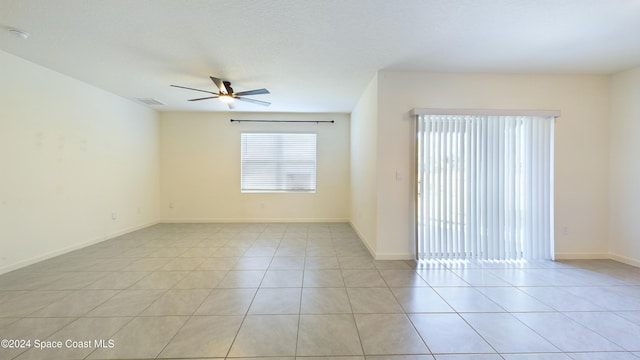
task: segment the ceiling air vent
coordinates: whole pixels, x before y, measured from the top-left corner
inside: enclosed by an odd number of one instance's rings
[[[164,103],[152,98],[137,98],[138,101],[147,105],[164,105]]]

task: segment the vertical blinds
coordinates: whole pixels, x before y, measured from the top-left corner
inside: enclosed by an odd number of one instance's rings
[[[241,133],[241,192],[312,192],[316,190],[316,134],[304,133]]]
[[[418,115],[417,120],[418,201],[417,212],[418,257],[425,258],[495,259],[499,260],[522,259],[553,259],[553,116],[496,116]]]

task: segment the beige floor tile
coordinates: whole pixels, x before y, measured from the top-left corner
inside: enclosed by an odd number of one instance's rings
[[[269,266],[269,270],[300,270],[304,269],[305,265],[305,256],[275,256]]]
[[[341,268],[344,269],[376,269],[373,259],[369,256],[349,256],[345,254],[339,254],[338,260]]]
[[[68,272],[70,273],[65,273],[57,280],[40,288],[46,290],[68,290],[81,289],[91,285],[93,283],[104,277],[109,273],[106,272]]]
[[[235,264],[232,270],[267,270],[272,262],[273,257],[257,256],[249,256],[245,254],[245,255],[239,258]]]
[[[86,287],[85,289],[125,289],[131,286],[145,277],[152,272],[129,272],[121,271],[119,272],[113,272],[100,279]]]
[[[554,311],[554,309],[543,303],[517,288],[513,287],[479,287],[477,289],[491,300],[509,312],[537,312]]]
[[[261,283],[265,273],[265,271],[257,271],[253,270],[239,271],[234,270],[228,272],[225,277],[218,285],[219,288],[255,288],[259,287]]]
[[[379,270],[349,270],[343,269],[342,272],[344,280],[346,287],[387,287],[386,283],[380,274]]]
[[[173,287],[173,289],[212,289],[216,287],[222,280],[226,275],[227,271],[222,270],[214,271],[192,271],[187,274],[184,278]]]
[[[260,288],[257,292],[249,310],[248,314],[300,314],[300,306],[301,288]]]
[[[208,289],[174,289],[166,292],[142,312],[139,316],[166,316],[173,315],[177,316],[182,315],[184,316],[193,314],[212,291]]]
[[[317,270],[338,269],[340,268],[337,256],[309,256],[306,258],[305,269],[310,270]]]
[[[111,298],[88,313],[86,316],[96,317],[101,316],[113,317],[124,316],[135,316],[144,310],[163,294],[166,291],[160,290],[124,290]]]
[[[629,351],[640,351],[640,325],[634,323],[614,313],[608,312],[571,312],[566,314],[573,320],[583,325],[602,336]]]
[[[61,300],[69,293],[65,291],[28,291],[6,300],[0,307],[0,317],[21,317],[26,316],[47,306],[54,302]]]
[[[401,313],[404,311],[392,293],[388,288],[347,288],[348,295],[351,303],[352,308],[354,313]]]
[[[518,353],[533,352],[546,353],[560,351],[557,347],[553,345],[510,314],[504,313],[470,313],[466,314],[461,314],[462,318],[499,353]]]
[[[136,283],[132,285],[129,289],[169,289],[176,285],[180,281],[187,276],[188,272],[184,271],[156,271],[158,272],[153,272]]]
[[[463,353],[467,354],[480,353],[495,353],[495,350],[468,324],[457,314],[410,314],[409,317],[422,338],[427,344],[432,352],[443,354]]]
[[[430,354],[430,352],[405,314],[356,314],[355,317],[357,326],[366,356],[367,355],[422,354]]]
[[[296,348],[296,341],[298,325],[298,315],[249,315],[245,319],[235,340],[229,353],[229,357],[277,356],[294,356]]]
[[[347,292],[345,288],[303,288],[302,293],[301,314],[332,314],[351,313],[352,311]]]
[[[222,358],[226,356],[242,322],[242,316],[193,316],[187,322],[169,343],[159,356],[159,358],[179,358],[218,357]]]
[[[266,273],[262,282],[260,286],[264,288],[269,287],[273,288],[276,287],[295,287],[297,288],[302,286],[303,274],[303,270],[270,270],[266,272]]]
[[[452,308],[458,312],[505,312],[505,310],[476,289],[471,287],[439,287],[434,289]]]
[[[282,242],[280,247],[275,251],[274,257],[304,257],[306,254],[306,246],[300,244],[296,242],[291,245],[287,242]],[[306,240],[305,243],[306,245]]]
[[[82,316],[114,296],[119,292],[116,290],[78,290],[74,291],[69,291],[67,296],[31,314],[30,317],[77,317]]]
[[[345,285],[343,280],[341,270],[305,270],[304,274],[303,287],[344,287]]]
[[[363,352],[353,316],[349,314],[343,315],[301,315],[297,345],[297,356],[328,356],[351,355],[362,355]]]
[[[270,258],[273,257],[278,247],[274,246],[255,246],[255,243],[254,246],[249,247],[245,253],[244,252],[243,256],[252,257],[266,257]]]
[[[204,261],[199,265],[198,270],[229,270],[233,269],[235,265],[239,258],[240,257],[223,257],[219,258],[209,258]]]
[[[9,317],[5,318],[0,318],[0,329],[1,329],[18,320],[20,319],[18,318],[12,318]]]
[[[589,329],[574,321],[569,317],[560,313],[520,313],[512,315],[534,331],[539,334],[562,351],[569,352],[592,351],[620,351],[624,349]]]
[[[137,317],[128,323],[112,337],[114,344],[113,348],[106,348],[96,349],[87,359],[122,359],[145,358],[155,358],[165,347],[185,323],[189,317]]]
[[[188,271],[195,270],[199,266],[205,261],[205,257],[191,257],[189,258],[182,258],[174,259],[162,267],[161,266],[160,271]],[[200,256],[204,256],[202,253]]]
[[[242,247],[224,246],[226,247],[220,247],[216,249],[210,256],[214,258],[238,258],[244,255],[247,249]],[[230,245],[234,245],[231,242]]]
[[[137,259],[121,270],[124,271],[154,271],[159,269],[163,266],[170,262],[172,260],[169,258],[143,258],[141,259]]]
[[[418,275],[415,271],[411,270],[379,270],[382,276],[389,287],[427,287],[428,285],[425,280]]]
[[[416,287],[414,288],[391,288],[391,290],[399,303],[400,303],[405,312],[410,313],[440,313],[455,312],[432,288]]]
[[[408,264],[404,261],[398,260],[373,260],[375,267],[381,270],[385,269],[388,270],[394,269],[395,270],[410,270],[410,268]]]
[[[258,289],[213,289],[209,296],[204,301],[194,314],[198,315],[242,315],[247,312],[257,290]]]

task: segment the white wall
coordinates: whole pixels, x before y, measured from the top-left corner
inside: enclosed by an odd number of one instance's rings
[[[351,143],[350,154],[351,158],[350,211],[351,224],[372,253],[376,253],[377,231],[377,173],[376,169],[377,163],[377,132],[378,80],[376,75],[370,82],[358,101],[351,114]]]
[[[161,218],[168,222],[236,222],[299,221],[333,221],[346,222],[349,218],[349,115],[345,114],[212,113],[192,112],[165,112],[160,115],[161,131]],[[240,134],[244,131],[317,132],[317,191],[312,193],[240,193]],[[298,123],[231,123],[230,118],[239,119],[313,120],[335,120],[335,124]]]
[[[154,223],[158,220],[158,132],[155,112],[129,101],[6,53],[0,52],[0,161],[0,274],[10,270]],[[117,220],[112,220],[112,212],[117,212]]]
[[[611,166],[610,197],[610,210],[609,214],[610,228],[610,248],[613,258],[635,265],[640,267],[640,225],[637,220],[640,213],[640,142],[638,137],[640,133],[640,67],[612,76],[611,85],[611,145],[610,162]]]
[[[538,109],[560,110],[563,114],[556,123],[555,154],[555,203],[556,238],[555,251],[558,258],[596,258],[608,256],[608,238],[609,78],[605,76],[490,74],[456,74],[413,72],[379,72],[378,77],[378,98],[377,187],[377,240],[376,255],[380,258],[411,258],[414,251],[413,201],[414,187],[414,123],[408,112],[415,107],[437,108]],[[395,179],[397,170],[404,175],[402,180]],[[561,229],[566,226],[569,235],[563,236]]]

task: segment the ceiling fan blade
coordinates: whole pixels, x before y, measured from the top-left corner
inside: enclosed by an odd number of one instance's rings
[[[225,90],[222,83],[222,80],[214,77],[210,76],[210,78],[216,86],[217,90],[222,92],[223,91]]]
[[[216,96],[205,97],[201,98],[190,99],[187,101],[195,101],[211,99],[217,98],[220,97],[216,95]]]
[[[236,99],[242,101],[249,102],[265,106],[269,106],[271,103],[265,101],[257,100],[249,98],[239,97],[233,97]]]
[[[266,89],[264,88],[260,89],[258,89],[246,91],[235,93],[235,95],[239,96],[250,95],[269,94],[271,93]]]
[[[216,95],[220,95],[219,94],[214,92],[198,89],[187,87],[176,85],[171,85],[169,86],[180,88],[192,90],[197,91],[204,92]]]

